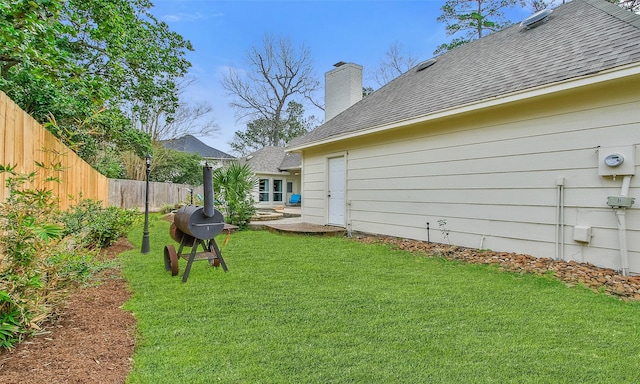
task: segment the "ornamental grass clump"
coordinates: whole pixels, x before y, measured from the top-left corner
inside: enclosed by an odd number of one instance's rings
[[[50,256],[56,249],[55,245],[62,233],[62,227],[51,220],[57,205],[51,190],[32,188],[37,173],[21,174],[15,173],[15,166],[1,166],[0,172],[7,174],[5,185],[9,192],[7,199],[0,207],[0,283],[0,347],[7,349],[23,339],[25,335],[39,329],[39,324],[50,312],[50,305],[57,300],[50,294],[50,287],[60,284],[56,277],[56,266],[47,262]]]
[[[70,233],[61,220],[58,202],[51,190],[44,187],[36,187],[37,173],[20,174],[15,171],[15,166],[0,166],[0,173],[5,174],[5,185],[9,195],[0,206],[0,349],[10,349],[27,337],[42,331],[43,324],[55,316],[69,287],[87,280],[92,273],[103,266],[94,259],[101,246],[110,244],[111,240],[128,229],[132,213],[124,214],[108,209],[91,217],[95,230],[86,233],[100,232],[100,235],[90,235],[88,243],[79,241],[76,233]],[[59,182],[59,178],[51,177],[44,180],[45,185],[50,182]],[[97,203],[89,202],[83,206],[95,207]]]

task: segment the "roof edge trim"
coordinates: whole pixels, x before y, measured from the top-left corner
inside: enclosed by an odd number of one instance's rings
[[[491,107],[562,91],[612,80],[628,76],[640,74],[640,62],[618,67],[597,73],[569,79],[498,96],[454,107],[433,112],[429,114],[380,126],[368,128],[345,134],[329,137],[325,139],[311,142],[285,149],[286,152],[299,152],[305,149],[348,139],[399,128],[407,125],[425,122],[455,115],[479,110],[484,108]]]

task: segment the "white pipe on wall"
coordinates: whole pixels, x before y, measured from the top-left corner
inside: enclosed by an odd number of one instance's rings
[[[564,260],[564,177],[558,177],[556,180],[557,191],[556,202],[556,219],[555,230],[555,260],[560,260],[558,259]]]
[[[560,192],[561,186],[557,185],[556,196],[556,211],[555,234],[555,255],[554,259],[557,260],[559,259],[559,238],[560,216]]]
[[[565,234],[564,211],[565,207],[564,194],[564,185],[561,185],[560,188],[560,259],[565,261],[565,256],[564,252],[565,248]]]
[[[620,254],[622,274],[624,276],[628,276],[629,272],[628,260],[628,256],[626,222],[626,208],[622,207],[618,207],[616,210],[616,214],[618,225],[618,234],[620,246]],[[624,176],[622,184],[620,196],[628,196],[630,185],[631,177],[633,176],[627,175],[629,176]]]

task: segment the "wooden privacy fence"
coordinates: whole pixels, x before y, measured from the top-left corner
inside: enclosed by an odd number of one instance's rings
[[[89,198],[103,201],[105,205],[108,200],[108,179],[95,170],[29,115],[18,107],[4,92],[0,91],[0,162],[4,165],[16,165],[17,173],[29,173],[36,170],[36,187],[50,189],[60,201],[60,208],[65,209],[74,204],[74,198],[78,198],[81,192],[83,198]],[[4,186],[6,175],[0,173],[0,181],[3,185],[0,189],[0,201],[5,201],[8,191]],[[58,163],[60,171],[44,170],[36,166],[36,162],[49,166]],[[45,182],[46,177],[57,177],[61,179],[61,183],[51,182]]]
[[[0,164],[5,165],[16,165],[16,172],[23,173],[37,172],[35,183],[35,187],[51,189],[60,202],[60,208],[64,210],[76,204],[78,197],[103,201],[103,205],[117,206],[123,208],[137,208],[144,211],[146,185],[145,181],[109,179],[99,173],[12,101],[4,92],[0,91]],[[150,182],[149,201],[150,210],[156,211],[164,206],[188,201],[189,195],[188,189],[194,189],[194,195],[203,193],[202,186],[196,187],[180,184]],[[4,202],[9,191],[4,187],[7,174],[0,172],[0,202]],[[35,163],[41,163],[48,167],[58,163],[60,171],[39,168]],[[47,177],[58,177],[62,182],[46,181]]]
[[[198,194],[203,195],[203,186],[194,187],[190,185],[154,182],[149,182],[149,210],[153,212],[160,210],[163,206],[189,202],[190,192],[192,188],[195,200]],[[134,180],[109,179],[109,193],[108,202],[109,206],[116,206],[129,209],[136,208],[144,211],[146,194],[146,182]]]

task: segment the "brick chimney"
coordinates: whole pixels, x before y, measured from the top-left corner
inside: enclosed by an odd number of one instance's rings
[[[362,99],[362,66],[352,63],[339,62],[333,65],[337,68],[325,73],[325,122],[339,114],[357,102]]]

